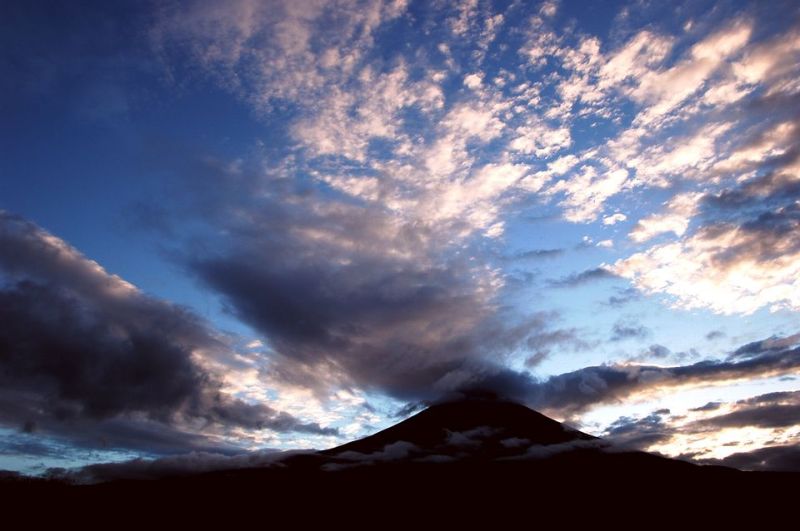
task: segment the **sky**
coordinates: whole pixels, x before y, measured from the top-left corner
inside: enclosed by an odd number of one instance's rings
[[[0,6],[0,469],[36,474],[100,462],[191,455],[217,460],[277,449],[326,448],[385,428],[433,401],[472,389],[489,389],[615,443],[690,460],[756,469],[800,469],[800,8],[793,2],[668,2],[313,0],[11,2]]]

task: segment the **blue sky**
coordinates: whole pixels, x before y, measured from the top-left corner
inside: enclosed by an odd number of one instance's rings
[[[591,432],[671,455],[707,460],[797,444],[800,428],[788,419],[800,408],[797,380],[800,252],[795,238],[800,220],[798,137],[800,42],[797,7],[787,3],[710,2],[272,1],[238,0],[231,2],[90,2],[58,6],[26,2],[4,3],[0,44],[0,208],[3,212],[0,274],[9,325],[1,341],[8,391],[1,401],[0,467],[35,472],[54,466],[195,451],[230,453],[256,449],[329,446],[389,425],[403,406],[475,386],[493,388]],[[774,425],[756,421],[759,407],[777,408],[789,415]],[[142,337],[171,363],[143,362]],[[86,377],[107,402],[77,391]],[[64,312],[59,322],[37,302],[46,299]],[[119,397],[101,383],[113,374],[120,378]],[[96,352],[77,340],[98,332]],[[191,375],[178,390],[169,370]],[[153,397],[139,394],[152,377]]]

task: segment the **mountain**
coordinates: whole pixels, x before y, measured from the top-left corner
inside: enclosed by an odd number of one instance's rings
[[[230,506],[262,511],[266,515],[316,522],[343,511],[351,521],[376,517],[374,528],[433,514],[438,522],[474,523],[491,515],[495,523],[513,518],[570,510],[599,511],[618,506],[626,517],[668,505],[695,512],[720,501],[744,511],[768,500],[773,506],[791,498],[800,475],[744,472],[727,468],[703,466],[636,451],[616,448],[606,442],[568,427],[522,405],[496,398],[474,398],[436,404],[393,426],[368,437],[325,451],[291,454],[264,467],[226,470],[199,474],[170,475],[147,481],[120,480],[91,485],[69,485],[62,481],[0,480],[2,498],[10,508],[29,501],[66,508],[92,507],[92,511],[130,511],[131,502],[150,511],[186,511],[186,518]]]
[[[572,442],[597,440],[596,438],[568,427],[518,403],[494,398],[468,398],[462,400],[437,404],[389,428],[368,437],[322,452],[323,455],[335,456],[351,452],[368,455],[382,452],[391,445],[403,442],[416,449],[412,453],[431,455],[453,456],[454,453],[465,457],[491,459],[519,455],[520,449],[534,446],[561,445]]]

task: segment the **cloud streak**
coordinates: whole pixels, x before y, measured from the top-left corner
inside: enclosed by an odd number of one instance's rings
[[[727,383],[797,373],[800,369],[800,347],[795,340],[786,343],[780,348],[753,349],[752,355],[744,359],[734,354],[723,360],[706,360],[687,365],[668,367],[634,364],[620,364],[588,367],[552,377],[531,387],[528,401],[537,407],[566,416],[573,415],[599,404],[618,403],[638,395],[645,395],[680,387],[721,385]]]

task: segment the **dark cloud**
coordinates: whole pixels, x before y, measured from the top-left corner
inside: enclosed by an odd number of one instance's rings
[[[585,350],[591,348],[593,344],[581,338],[579,331],[574,328],[564,329],[544,330],[529,338],[526,342],[527,346],[532,349],[539,349],[558,346],[559,347],[571,348],[575,350]]]
[[[773,336],[769,338],[752,342],[738,348],[731,354],[731,358],[759,356],[768,352],[778,352],[794,345],[800,342],[800,334],[789,335],[791,336],[781,337]]]
[[[549,351],[538,351],[531,355],[527,357],[525,361],[525,366],[532,369],[536,367],[546,360],[549,357],[550,353]]]
[[[664,420],[664,416],[669,414],[670,410],[659,410],[641,418],[623,416],[614,421],[606,430],[603,436],[610,442],[621,447],[639,449],[645,449],[651,445],[666,441],[672,436],[673,430]]]
[[[794,445],[783,445],[779,446],[768,446],[748,452],[735,453],[722,459],[711,459],[703,460],[702,463],[728,466],[744,470],[765,471],[800,471],[800,446]]]
[[[542,320],[541,330],[527,339],[525,343],[527,347],[534,353],[525,359],[525,366],[529,368],[534,368],[544,361],[556,350],[563,352],[575,352],[588,350],[596,346],[596,343],[588,341],[582,338],[580,333],[576,328],[560,329],[547,329],[545,320]],[[555,320],[555,316],[549,315],[546,320]]]
[[[750,171],[755,173],[754,178],[737,181],[734,185],[704,196],[700,206],[706,219],[720,221],[747,221],[765,211],[773,211],[781,207],[792,205],[800,196],[800,184],[793,176],[793,169],[800,160],[800,128],[796,125],[800,116],[800,99],[796,96],[789,98],[774,98],[771,104],[784,107],[763,115],[764,107],[757,104],[748,109],[760,118],[760,122],[743,135],[736,150],[740,152],[765,153],[760,157],[744,157],[734,162],[723,162],[722,168],[733,171],[736,176]],[[764,149],[772,145],[773,149]]]
[[[796,169],[800,161],[800,127],[796,126],[800,113],[800,99],[795,96],[788,99],[778,99],[772,103],[778,106],[763,119],[764,105],[757,104],[748,111],[759,117],[759,123],[743,134],[737,149],[744,152],[763,153],[759,156],[750,155],[734,162],[722,162],[722,167],[738,177],[752,171],[753,178],[728,181],[721,190],[707,194],[701,199],[699,219],[702,223],[697,232],[698,238],[713,241],[723,234],[735,235],[714,253],[712,263],[715,268],[724,269],[743,262],[752,262],[768,265],[775,260],[800,252],[800,244],[794,236],[800,229],[800,184],[796,177]]]
[[[704,336],[707,340],[711,341],[725,337],[725,333],[722,331],[718,330],[714,330],[709,332]]]
[[[559,412],[566,415],[575,414],[597,404],[622,401],[633,394],[689,384],[703,384],[778,375],[795,372],[800,368],[800,347],[796,340],[777,351],[769,346],[759,351],[753,348],[748,358],[734,357],[724,360],[707,360],[687,365],[668,367],[641,365],[606,365],[587,367],[572,372],[554,376],[546,380],[538,382],[529,389],[528,402],[535,407]]]
[[[652,344],[647,348],[634,355],[628,357],[627,361],[632,362],[644,363],[659,360],[662,364],[665,360],[669,360],[673,363],[685,363],[690,360],[699,358],[699,354],[694,348],[688,351],[674,352],[662,345],[656,344]]]
[[[709,218],[720,221],[734,221],[743,219],[748,220],[761,212],[792,204],[793,201],[800,197],[800,183],[787,177],[773,172],[769,173],[744,182],[741,186],[722,190],[718,193],[705,195],[702,201],[703,214]],[[797,156],[790,162],[797,162]]]
[[[512,260],[533,260],[555,258],[563,255],[567,251],[560,249],[537,249],[520,252],[509,257],[508,258]]]
[[[641,298],[641,294],[635,287],[622,288],[615,288],[616,294],[609,297],[605,304],[611,307],[618,308],[623,306],[633,301]]]
[[[551,280],[548,284],[552,287],[561,288],[569,288],[581,286],[595,281],[619,278],[614,273],[603,267],[598,267],[569,275],[558,279]]]
[[[677,436],[689,436],[695,438],[715,433],[722,429],[751,427],[777,430],[777,434],[786,428],[800,425],[800,391],[769,393],[727,404],[726,413],[718,415],[712,414],[723,406],[722,402],[710,402],[703,406],[691,409],[692,412],[713,413],[709,416],[681,425],[673,424],[674,418],[665,418],[669,410],[658,410],[644,417],[620,417],[607,428],[604,437],[616,444],[645,450],[652,445],[666,442]],[[771,445],[749,452],[736,453],[723,459],[704,459],[698,454],[687,454],[682,457],[707,464],[719,464],[747,470],[800,470],[800,454],[795,446],[774,446],[774,441]],[[735,441],[727,445],[738,445]]]
[[[719,429],[733,427],[742,427],[749,426],[763,428],[783,428],[800,425],[800,391],[796,392],[775,392],[736,402],[731,412],[701,420],[694,424],[699,427],[714,428]]]
[[[219,245],[190,246],[184,260],[193,274],[227,299],[230,311],[264,334],[278,355],[272,369],[283,380],[318,388],[329,378],[377,389],[409,400],[429,399],[449,390],[478,387],[492,388],[540,407],[576,412],[596,403],[621,400],[631,393],[658,387],[790,371],[793,360],[787,353],[763,354],[750,361],[710,361],[675,367],[615,366],[589,367],[539,382],[527,374],[504,369],[493,361],[523,344],[531,350],[531,364],[546,358],[552,341],[574,342],[573,332],[553,330],[553,319],[536,316],[520,321],[498,313],[474,261],[462,261],[459,256],[440,253],[453,229],[428,226],[418,221],[412,226],[365,205],[323,203],[311,192],[298,193],[283,182],[266,181],[270,188],[247,189],[259,181],[216,168],[216,180],[229,180],[239,196],[259,198],[235,209],[241,216],[231,218],[225,197],[203,198],[198,202],[206,219],[216,227],[223,227],[226,240]],[[570,287],[615,276],[604,268],[595,268],[551,282],[552,287]],[[620,336],[645,330],[619,326]]]
[[[668,348],[662,345],[654,344],[648,348],[647,353],[650,357],[655,358],[665,358],[669,356],[671,352]]]
[[[755,217],[740,224],[727,222],[710,224],[700,229],[697,234],[698,238],[714,241],[722,234],[737,231],[737,238],[727,246],[716,252],[713,257],[714,266],[723,269],[744,261],[754,261],[758,263],[768,263],[785,256],[800,252],[800,244],[793,237],[800,229],[800,206],[796,203],[770,211],[762,212]]]
[[[504,367],[493,360],[516,347],[526,346],[536,353],[551,348],[582,348],[587,345],[573,329],[553,329],[554,315],[539,314],[513,324],[499,323],[477,288],[455,272],[448,276],[434,266],[416,268],[402,260],[389,271],[372,262],[331,266],[331,262],[320,263],[313,253],[325,253],[324,242],[312,248],[290,238],[291,253],[282,234],[273,248],[269,231],[235,235],[238,246],[215,256],[192,254],[191,269],[229,298],[230,310],[266,333],[279,355],[271,369],[286,380],[309,385],[320,385],[320,375],[311,369],[340,370],[332,377],[419,401],[457,390],[488,389],[533,406],[570,415],[597,404],[623,400],[631,394],[676,386],[792,373],[800,367],[796,335],[754,342],[737,349],[730,358],[671,367],[626,364],[589,367],[543,380]],[[89,446],[89,439],[104,440],[109,447],[188,448],[219,451],[185,426],[200,421],[207,432],[234,427],[332,435],[336,431],[301,421],[263,405],[248,404],[222,393],[217,378],[192,360],[192,351],[224,349],[226,343],[190,312],[146,296],[33,225],[5,213],[0,236],[4,252],[1,257],[7,281],[0,295],[2,317],[6,325],[0,332],[4,386],[0,398],[0,412],[6,425],[21,426],[28,422],[49,433],[67,434]]]
[[[709,402],[704,405],[699,407],[690,409],[690,411],[698,412],[713,411],[718,410],[722,404],[721,402]]]
[[[620,341],[630,339],[642,339],[648,337],[652,332],[646,327],[640,324],[628,321],[619,321],[613,325],[612,334],[610,338],[611,341]]]
[[[262,404],[249,404],[222,392],[220,379],[195,360],[194,355],[222,355],[229,350],[225,341],[189,310],[150,297],[81,255],[76,250],[31,223],[7,213],[0,213],[0,323],[0,422],[13,426],[30,426],[42,431],[78,440],[87,445],[146,448],[150,444],[163,448],[174,444],[173,451],[204,445],[203,437],[191,435],[190,425],[201,423],[208,434],[235,427],[252,430],[298,431],[330,435],[334,431],[307,423]]]
[[[50,444],[36,437],[32,437],[27,433],[11,433],[0,438],[0,455],[18,456],[22,455],[40,457],[63,456],[63,448],[56,445]]]
[[[229,312],[261,333],[274,355],[264,373],[287,384],[307,387],[323,393],[335,384],[382,391],[405,400],[427,400],[449,391],[493,379],[509,353],[532,342],[552,342],[557,339],[548,314],[520,315],[498,306],[499,280],[488,264],[467,253],[455,252],[449,242],[465,228],[462,221],[433,222],[396,216],[381,206],[339,199],[319,190],[309,190],[272,174],[205,161],[193,175],[192,186],[186,192],[181,214],[205,222],[206,231],[196,240],[184,240],[175,254],[190,274],[222,297]]]

